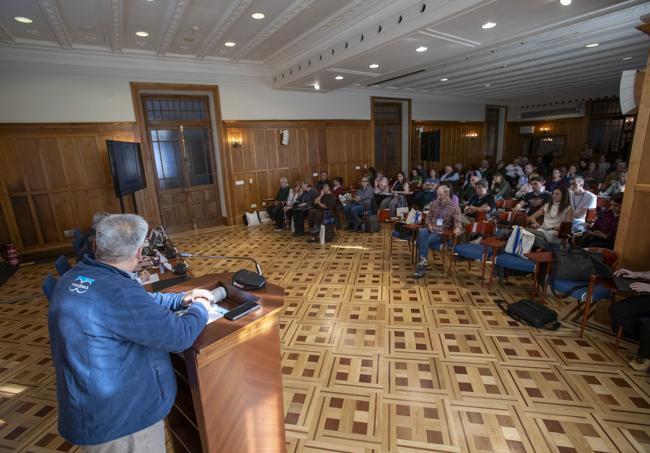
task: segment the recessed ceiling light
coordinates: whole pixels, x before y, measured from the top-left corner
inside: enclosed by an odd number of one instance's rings
[[[370,69],[375,69],[379,68],[379,65],[375,63],[371,64],[369,66]]]
[[[237,45],[235,44],[237,43],[233,42],[228,41],[230,42],[226,42],[223,44],[227,47],[233,47]]]
[[[483,86],[488,87],[492,86],[491,85],[490,83],[487,83]]]
[[[194,31],[198,31],[200,28],[199,26],[195,25],[190,28]]]
[[[424,46],[419,46],[421,47],[416,48],[416,52],[424,52],[428,50],[428,48]]]
[[[337,80],[343,80],[344,78],[343,76],[339,75],[338,75],[334,78]]]
[[[258,12],[251,14],[251,16],[253,19],[260,20],[265,18],[265,14]]]
[[[569,6],[572,2],[572,0],[560,0],[560,4],[563,6]]]
[[[31,18],[20,16],[16,16],[15,18],[14,16],[14,20],[21,23],[29,24],[33,23],[33,20]]]
[[[496,25],[496,23],[492,22],[486,22],[480,27],[483,29],[491,29],[495,27]]]
[[[593,48],[599,46],[599,43],[590,43],[592,44],[588,44],[584,47],[589,48]]]
[[[148,37],[149,35],[149,33],[145,31],[136,31],[135,34],[140,37]]]
[[[621,59],[624,61],[626,61],[631,59],[634,57],[625,57]]]
[[[318,83],[314,83],[314,85],[313,85],[315,90],[320,90],[320,85]]]
[[[441,82],[445,82],[449,80],[448,78],[441,78],[440,80]]]

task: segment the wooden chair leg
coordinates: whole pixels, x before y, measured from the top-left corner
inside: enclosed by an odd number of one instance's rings
[[[492,265],[489,279],[488,288],[492,289],[493,277],[494,273],[496,270],[496,253],[493,252],[492,259]]]
[[[618,325],[616,334],[615,347],[615,351],[618,351],[620,340],[622,337],[623,331],[623,327],[622,325]]]
[[[487,258],[485,254],[482,257],[482,261],[481,280],[481,286],[483,287],[485,283],[485,276],[486,262]]]
[[[587,297],[584,303],[584,312],[582,322],[581,321],[580,337],[583,337],[584,332],[588,317],[589,310],[592,302],[593,290],[593,280],[591,280],[588,289]]]

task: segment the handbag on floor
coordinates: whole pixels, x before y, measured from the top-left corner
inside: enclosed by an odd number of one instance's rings
[[[524,323],[532,327],[543,328],[550,330],[556,330],[562,325],[558,320],[558,316],[555,311],[540,303],[523,299],[511,304],[507,304],[503,301],[496,301],[497,305],[510,317],[519,322]]]

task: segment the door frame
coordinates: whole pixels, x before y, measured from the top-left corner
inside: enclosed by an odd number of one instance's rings
[[[412,98],[397,98],[381,96],[370,96],[370,110],[371,118],[370,122],[371,132],[372,161],[376,165],[375,158],[376,154],[375,143],[375,113],[374,108],[375,102],[389,102],[398,103],[404,107],[404,103],[406,103],[407,115],[404,115],[404,111],[402,109],[402,131],[404,131],[404,123],[406,120],[406,129],[407,145],[405,150],[401,142],[400,144],[399,166],[402,171],[409,172],[408,168],[402,168],[405,161],[404,158],[405,152],[407,157],[407,167],[410,165],[412,138],[412,129],[411,125],[412,121]]]
[[[154,188],[156,195],[156,218],[148,220],[150,224],[161,224],[162,216],[160,210],[158,189],[153,151],[149,145],[148,135],[141,98],[142,95],[183,95],[192,96],[208,94],[208,102],[213,101],[210,105],[210,119],[212,130],[214,148],[212,156],[216,170],[215,174],[216,182],[219,192],[219,202],[221,213],[221,224],[232,224],[235,220],[227,216],[230,211],[228,203],[231,198],[230,188],[224,177],[226,172],[222,155],[227,148],[227,142],[221,114],[219,87],[215,85],[161,83],[139,82],[130,82],[131,95],[137,127],[140,135],[140,140],[145,156],[144,160],[145,172],[148,186]]]

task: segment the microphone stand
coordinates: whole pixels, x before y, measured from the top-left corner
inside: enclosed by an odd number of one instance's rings
[[[204,255],[196,254],[185,252],[179,252],[178,255],[182,258],[198,258],[215,259],[238,260],[247,260],[252,262],[255,264],[256,272],[258,275],[262,276],[262,271],[260,266],[258,262],[252,258],[248,257],[233,256],[215,255]]]

